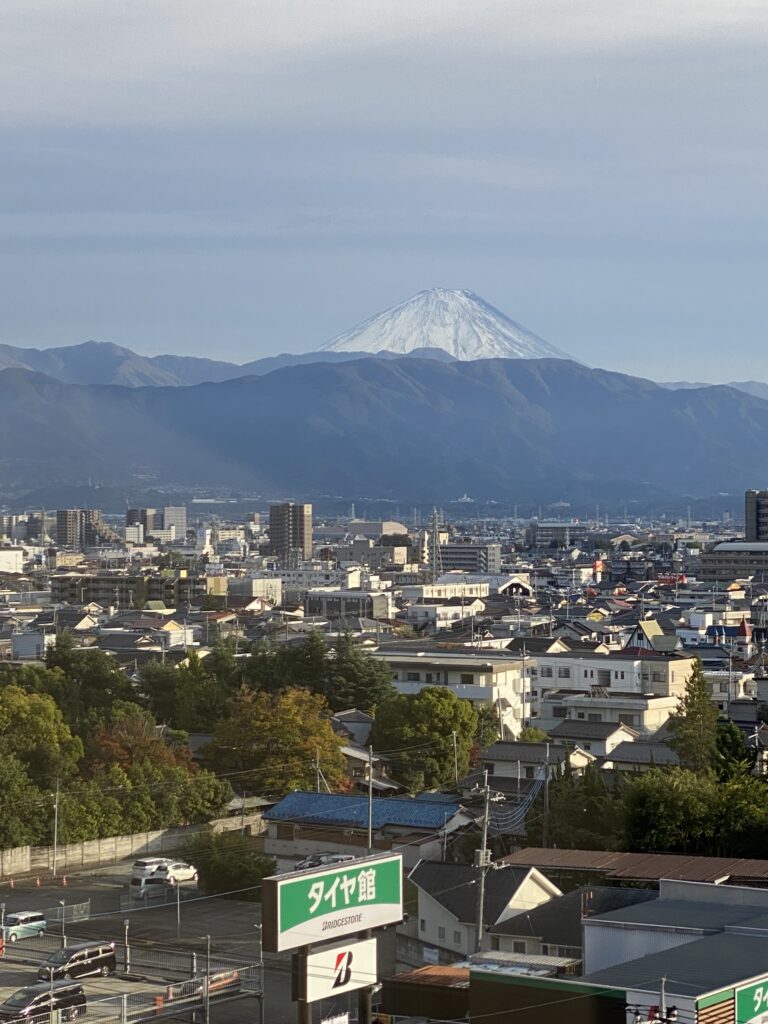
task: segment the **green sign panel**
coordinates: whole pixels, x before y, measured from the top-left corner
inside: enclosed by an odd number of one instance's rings
[[[768,1024],[768,976],[765,979],[736,990],[736,1024]]]
[[[262,881],[262,917],[264,950],[278,952],[318,942],[325,942],[402,920],[402,857],[398,854],[352,861],[332,868],[320,868],[299,873],[274,876]]]

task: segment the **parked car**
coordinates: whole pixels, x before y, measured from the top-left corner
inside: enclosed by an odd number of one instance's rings
[[[129,884],[129,892],[132,898],[146,899],[153,898],[165,898],[170,890],[170,885],[166,878],[155,875],[151,875],[147,877],[136,877],[132,878]]]
[[[100,942],[84,942],[66,946],[53,954],[39,966],[37,977],[41,981],[50,981],[51,973],[54,979],[70,979],[90,975],[110,976],[116,969],[116,960],[114,943]]]
[[[356,859],[354,855],[328,852],[311,855],[298,862],[295,866],[293,870],[303,870],[322,866],[338,864],[348,862]]]
[[[61,1013],[60,1020],[71,1021],[86,1013],[86,998],[82,985],[67,981],[54,981],[52,985],[48,983],[40,983],[27,986],[16,991],[0,1005],[0,1020],[14,1020],[49,1015],[49,1020],[57,1010]]]
[[[159,867],[156,872],[157,876],[167,879],[168,883],[172,885],[185,881],[197,881],[198,875],[197,869],[192,865],[185,862],[177,861],[173,861]]]
[[[14,942],[19,939],[34,936],[41,936],[46,932],[47,922],[44,914],[40,912],[26,911],[21,911],[5,915],[3,933],[6,941]]]
[[[173,862],[173,858],[153,857],[137,859],[132,866],[132,877],[147,877],[157,872],[159,868]]]

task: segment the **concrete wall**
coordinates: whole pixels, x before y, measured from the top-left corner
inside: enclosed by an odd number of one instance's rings
[[[82,868],[112,864],[128,858],[175,852],[193,835],[210,827],[215,832],[238,830],[244,827],[252,834],[260,834],[263,830],[262,814],[254,814],[243,817],[238,816],[216,819],[208,825],[193,825],[172,829],[160,830],[94,840],[85,842],[59,846],[56,852],[56,868],[58,873],[72,872]],[[30,874],[50,874],[53,870],[53,847],[26,847],[0,851],[0,878],[7,879]]]

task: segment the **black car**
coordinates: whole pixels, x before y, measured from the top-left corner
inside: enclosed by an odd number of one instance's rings
[[[40,981],[49,981],[52,970],[54,979],[67,979],[90,975],[101,975],[105,977],[116,971],[116,957],[113,943],[84,942],[67,946],[55,952],[39,967],[37,976]]]
[[[86,999],[82,985],[68,981],[55,981],[51,983],[40,983],[27,986],[18,990],[6,999],[0,1006],[0,1020],[11,1020],[42,1017],[44,1015],[52,1015],[52,1011],[60,1011],[62,1021],[72,1021],[86,1013]]]

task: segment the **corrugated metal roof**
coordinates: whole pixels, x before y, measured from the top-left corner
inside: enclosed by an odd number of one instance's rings
[[[540,848],[526,848],[501,859],[503,863],[567,870],[588,870],[602,873],[610,877],[637,880],[657,881],[663,878],[707,882],[719,882],[736,878],[745,881],[768,880],[768,860],[706,857],[671,854],[623,853],[612,851],[565,850]]]
[[[387,980],[440,987],[459,988],[469,988],[469,969],[464,967],[432,965],[428,965],[411,971],[398,974]]]

